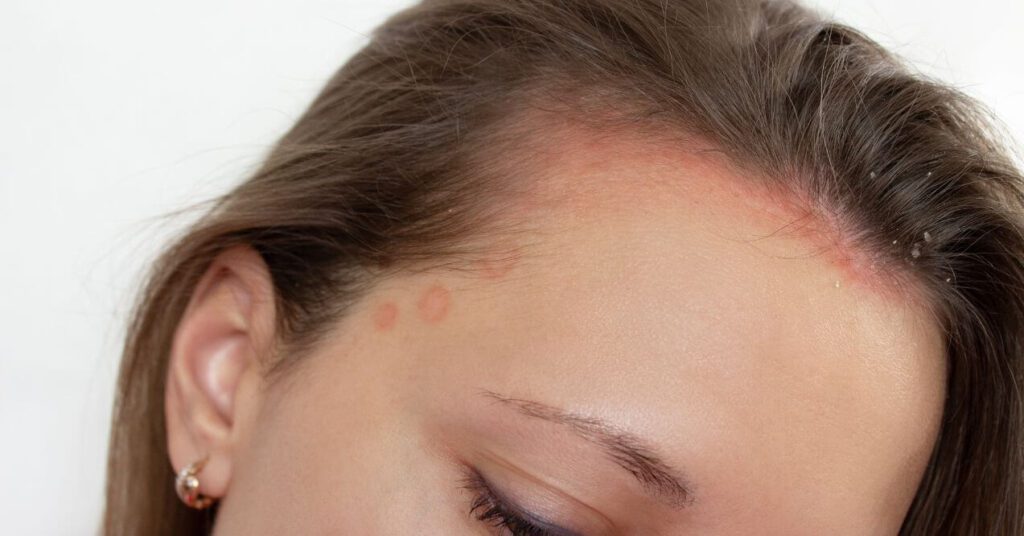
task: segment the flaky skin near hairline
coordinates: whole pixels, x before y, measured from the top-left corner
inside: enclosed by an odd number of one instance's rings
[[[835,218],[847,242],[927,293],[947,336],[948,382],[943,424],[932,458],[900,533],[907,534],[1024,534],[1024,476],[1021,391],[1024,330],[1024,181],[985,109],[953,89],[915,74],[870,39],[787,1],[619,0],[447,0],[423,2],[388,19],[335,75],[253,175],[224,196],[156,261],[135,307],[120,367],[110,447],[103,534],[208,534],[215,511],[191,512],[175,498],[164,430],[163,397],[170,340],[195,285],[216,254],[235,244],[248,244],[260,252],[272,273],[277,301],[281,349],[267,364],[281,379],[381,276],[414,267],[443,266],[477,254],[484,233],[508,231],[487,224],[500,220],[525,141],[544,133],[516,127],[516,113],[537,104],[589,121],[595,129],[686,133],[712,142],[729,161],[751,173],[765,191],[788,193],[812,210]]]

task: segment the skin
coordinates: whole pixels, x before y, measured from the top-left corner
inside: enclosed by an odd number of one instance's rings
[[[470,513],[475,491],[466,487],[467,471],[477,470],[500,496],[570,535],[897,534],[938,434],[945,377],[942,333],[928,309],[910,295],[897,299],[824,221],[814,221],[816,232],[773,233],[795,219],[793,210],[742,194],[741,178],[727,167],[703,156],[651,154],[587,139],[541,161],[544,178],[519,210],[536,215],[534,241],[507,243],[467,271],[428,271],[385,278],[299,366],[277,382],[267,383],[259,366],[273,348],[274,300],[265,265],[253,251],[240,246],[222,254],[202,280],[175,337],[167,392],[168,448],[175,471],[207,453],[200,491],[221,501],[213,534],[510,534]],[[586,427],[600,420],[599,430],[644,444],[688,490],[675,501],[641,483],[612,459]]]

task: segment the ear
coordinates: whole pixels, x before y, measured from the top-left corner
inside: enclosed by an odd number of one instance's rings
[[[208,455],[208,460],[199,475],[200,493],[213,498],[223,497],[227,492],[231,478],[233,462],[245,444],[259,400],[262,360],[268,357],[273,348],[275,317],[274,291],[269,271],[261,256],[249,246],[236,246],[218,255],[198,283],[175,332],[170,355],[165,394],[165,410],[169,456],[175,472]]]

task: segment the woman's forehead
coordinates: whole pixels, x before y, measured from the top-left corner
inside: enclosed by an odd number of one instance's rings
[[[637,425],[671,449],[681,466],[697,466],[696,481],[711,482],[712,504],[772,502],[755,494],[782,484],[808,492],[790,494],[791,503],[826,508],[812,490],[833,489],[838,479],[869,497],[903,486],[908,498],[932,447],[943,407],[945,365],[942,334],[927,310],[887,299],[867,288],[846,284],[843,271],[815,252],[804,236],[770,232],[775,221],[749,214],[749,204],[726,193],[684,198],[687,193],[624,201],[605,190],[567,206],[552,205],[536,223],[539,238],[478,261],[476,276],[419,274],[384,287],[379,313],[391,330],[407,329],[402,338],[424,356],[445,355],[439,362],[429,357],[415,362],[426,369],[410,374],[446,391],[441,399],[455,399],[478,388],[515,387],[566,408],[598,408]],[[393,322],[393,305],[408,316]],[[630,168],[640,173],[654,172],[635,164]]]

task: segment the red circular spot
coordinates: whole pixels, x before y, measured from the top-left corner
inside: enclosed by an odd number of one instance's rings
[[[420,299],[418,303],[418,307],[421,318],[425,321],[432,323],[438,322],[446,316],[450,303],[450,293],[448,289],[440,285],[434,285],[427,290]]]
[[[396,305],[392,302],[387,302],[378,306],[378,307],[374,315],[374,322],[375,326],[378,331],[386,331],[394,327],[397,321],[398,309]]]

